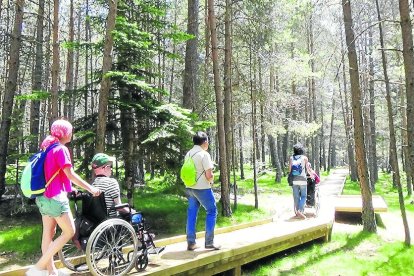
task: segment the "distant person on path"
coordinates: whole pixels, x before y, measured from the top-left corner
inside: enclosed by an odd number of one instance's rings
[[[289,173],[293,176],[293,183],[292,188],[293,192],[295,216],[301,219],[305,219],[304,209],[306,201],[307,195],[307,180],[308,158],[304,154],[304,149],[302,144],[298,143],[293,146],[293,154],[290,159]]]
[[[194,160],[194,164],[196,168],[197,176],[197,181],[195,185],[185,189],[188,197],[187,224],[186,228],[187,240],[187,250],[191,251],[197,249],[196,240],[196,228],[197,216],[200,205],[206,210],[205,235],[205,248],[217,250],[222,247],[214,243],[214,232],[217,215],[217,209],[215,200],[212,189],[212,185],[214,180],[213,170],[214,166],[210,155],[207,151],[209,144],[209,140],[207,134],[199,130],[193,137],[194,146],[186,155]]]
[[[307,197],[306,204],[310,206],[314,206],[315,202],[315,185],[319,183],[320,182],[320,178],[314,170],[313,170],[310,162],[308,162],[307,171]]]
[[[95,174],[95,178],[92,185],[97,188],[104,192],[106,207],[107,205],[108,213],[109,217],[118,217],[118,211],[123,214],[130,214],[130,208],[126,207],[116,210],[110,207],[122,204],[121,200],[119,183],[115,178],[111,178],[112,172],[113,163],[115,160],[115,158],[104,153],[96,153],[92,160],[92,168]],[[135,213],[135,210],[131,209],[131,213]]]
[[[73,191],[71,182],[85,189],[95,196],[99,195],[101,191],[84,181],[79,175],[74,172],[68,148],[64,145],[71,141],[73,127],[67,120],[57,120],[51,125],[50,135],[45,138],[41,144],[41,148],[45,149],[53,144],[57,143],[59,144],[49,151],[46,157],[44,167],[45,177],[47,182],[56,172],[57,174],[46,189],[43,195],[36,198],[36,203],[42,216],[43,229],[42,240],[42,256],[37,263],[26,272],[26,275],[34,276],[49,275],[58,275],[58,272],[54,264],[53,257],[73,236],[75,232],[74,220],[70,210],[67,193]],[[58,224],[62,232],[60,236],[53,240],[56,230]]]

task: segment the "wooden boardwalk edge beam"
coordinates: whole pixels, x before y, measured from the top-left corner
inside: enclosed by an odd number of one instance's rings
[[[237,230],[250,227],[261,225],[272,222],[273,218],[267,218],[265,219],[259,220],[230,226],[218,228],[215,230],[215,234],[219,234],[226,233]],[[166,238],[154,241],[156,246],[160,247],[165,246],[176,243],[186,241],[186,234],[177,236]],[[16,276],[25,275],[25,273],[31,266],[25,266],[5,271],[0,271],[0,276]],[[58,269],[65,267],[60,260],[56,260],[55,265]],[[205,236],[205,231],[201,231],[196,233],[197,238],[201,238]],[[84,255],[76,258],[82,263],[86,262]]]
[[[217,251],[217,253],[197,259],[187,261],[187,262],[157,271],[148,271],[143,275],[211,275],[227,271],[233,271],[233,275],[240,275],[239,272],[242,265],[246,264],[296,246],[321,238],[328,242],[331,234],[333,222],[319,225],[310,228],[304,229],[291,233],[252,244],[230,249]]]

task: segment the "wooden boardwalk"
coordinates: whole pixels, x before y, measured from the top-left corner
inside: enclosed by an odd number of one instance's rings
[[[332,174],[320,184],[321,202],[321,208],[318,217],[312,217],[305,220],[300,220],[289,218],[262,221],[245,225],[228,227],[216,230],[215,241],[222,246],[221,250],[214,251],[206,249],[202,246],[194,251],[186,251],[187,244],[184,235],[163,240],[155,241],[158,246],[167,245],[165,250],[158,255],[150,255],[150,262],[145,271],[138,273],[133,269],[130,275],[210,275],[227,271],[231,275],[240,275],[242,265],[313,240],[319,240],[329,241],[334,221],[334,207],[331,200],[334,196],[341,192],[345,180],[346,172],[340,172]],[[25,267],[14,271],[0,272],[0,275],[24,275]],[[204,245],[204,232],[197,234],[197,244]],[[70,275],[89,275],[88,273],[80,274],[74,273],[70,274],[69,270],[63,270]]]
[[[358,212],[358,213],[362,212],[362,199],[361,195],[340,195],[335,198],[335,211],[340,212]],[[378,213],[379,212],[387,212],[388,208],[387,205],[384,200],[381,196],[373,195],[372,198],[372,202],[374,210],[374,212]]]
[[[158,256],[153,257],[146,271],[138,274],[143,275],[211,275],[225,271],[230,271],[234,275],[240,275],[242,265],[304,243],[317,239],[329,240],[334,219],[323,216],[319,217],[305,220],[289,220],[281,222],[273,222],[217,235],[215,239],[217,243],[222,244],[222,249],[217,251],[206,250],[202,247],[193,251],[186,251],[186,242],[172,244],[166,247],[165,251]],[[197,243],[203,246],[204,240],[198,238]]]

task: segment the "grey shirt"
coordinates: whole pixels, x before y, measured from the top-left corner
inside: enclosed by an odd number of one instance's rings
[[[209,169],[213,169],[214,167],[210,154],[206,151],[202,149],[202,147],[198,145],[194,145],[192,149],[187,153],[186,157],[188,156],[192,156],[196,168],[197,174],[197,180],[198,178],[196,185],[195,185],[190,188],[195,189],[207,189],[211,188],[211,185],[207,179],[205,175],[205,171]]]

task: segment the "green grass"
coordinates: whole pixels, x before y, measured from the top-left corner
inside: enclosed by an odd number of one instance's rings
[[[259,193],[268,192],[274,192],[279,194],[290,193],[291,189],[288,184],[286,177],[282,177],[281,182],[276,184],[275,179],[276,174],[274,170],[266,169],[267,170],[260,171],[257,175],[257,184]],[[236,172],[236,179],[238,188],[241,194],[248,193],[254,193],[253,174],[253,170],[247,164],[244,168],[244,174],[245,178],[241,180],[239,171]],[[230,181],[233,182],[233,176],[231,175]]]
[[[387,243],[378,236],[362,232],[358,233],[350,234],[337,233],[339,234],[333,234],[331,243],[309,243],[280,253],[267,258],[261,261],[243,267],[243,275],[332,275],[352,276],[357,275],[413,275],[412,258],[414,251],[413,247],[409,248],[399,242],[393,243]]]
[[[33,221],[33,219],[24,220],[24,219],[19,220],[13,219],[3,221],[0,225],[0,259],[3,259],[0,263],[0,272],[5,267],[12,264],[22,265],[26,265],[29,263],[33,263],[33,258],[40,257],[40,252],[42,231],[41,220],[39,215],[39,222]],[[9,258],[2,258],[5,256],[9,256]]]

